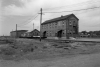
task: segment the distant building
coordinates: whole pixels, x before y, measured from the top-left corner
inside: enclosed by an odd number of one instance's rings
[[[40,36],[40,31],[39,31],[36,29],[34,29],[34,30],[30,32],[30,35],[31,37]]]
[[[81,37],[89,37],[89,35],[87,34],[82,34],[82,33],[78,35]]]
[[[22,37],[25,32],[27,32],[27,30],[17,30],[17,32],[15,31],[11,31],[10,34],[11,37]]]
[[[22,34],[22,37],[31,37],[30,34],[30,32],[26,32]]]
[[[77,37],[78,36],[79,28],[78,21],[80,20],[73,14],[68,14],[70,15],[63,16],[49,20],[46,21],[41,24],[41,36],[43,37],[52,38],[50,39],[59,38],[66,38],[64,39],[71,37]]]

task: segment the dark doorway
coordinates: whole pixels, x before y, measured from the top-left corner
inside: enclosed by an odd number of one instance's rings
[[[73,26],[73,28],[75,32],[74,34],[78,34],[78,30],[77,26]]]
[[[62,30],[61,30],[57,32],[57,37],[61,38],[62,36]]]
[[[43,37],[46,37],[46,31],[43,32]]]

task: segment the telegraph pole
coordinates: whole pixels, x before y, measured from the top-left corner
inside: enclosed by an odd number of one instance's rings
[[[16,39],[17,37],[17,23],[16,25]]]
[[[41,40],[41,29],[42,17],[42,7],[40,10],[40,42]]]

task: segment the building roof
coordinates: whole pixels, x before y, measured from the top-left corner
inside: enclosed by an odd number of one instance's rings
[[[46,21],[41,24],[41,25],[53,22],[65,19],[70,18],[68,17],[73,16],[78,20],[79,20],[74,14],[70,14],[68,15],[67,15],[56,18],[49,20]]]
[[[18,33],[19,32],[27,32],[29,30],[17,30]],[[16,31],[10,31],[12,32],[16,32]]]
[[[34,30],[29,33],[31,33],[35,31],[38,31],[39,33],[39,30],[35,29]]]

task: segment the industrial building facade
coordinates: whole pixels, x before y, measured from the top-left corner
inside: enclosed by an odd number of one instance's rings
[[[79,28],[78,21],[80,20],[73,14],[68,14],[70,15],[63,16],[49,20],[46,21],[41,24],[41,36],[43,37],[52,38],[50,39],[59,38],[66,38],[64,39],[71,37],[77,37],[78,36]]]

